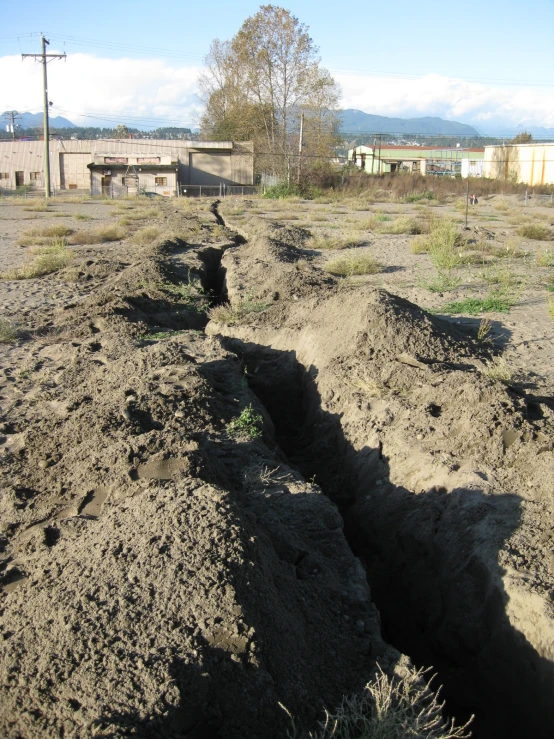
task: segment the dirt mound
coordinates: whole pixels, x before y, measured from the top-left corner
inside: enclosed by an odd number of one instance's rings
[[[347,546],[337,508],[318,489],[285,464],[275,445],[272,421],[246,384],[243,364],[217,341],[194,331],[147,333],[182,320],[181,293],[175,299],[172,285],[190,287],[188,276],[218,267],[212,252],[176,244],[145,251],[142,258],[109,277],[101,292],[55,315],[54,325],[46,338],[28,344],[27,370],[20,374],[8,369],[2,431],[2,523],[0,643],[1,702],[0,733],[8,738],[107,736],[284,737],[291,723],[282,703],[300,726],[314,726],[324,707],[338,704],[344,694],[360,689],[379,663],[392,671],[401,656],[383,642],[362,566]],[[249,406],[263,418],[263,435],[231,433],[231,425]],[[196,289],[187,297],[197,305],[202,298]]]
[[[351,544],[366,566],[369,581],[392,643],[421,662],[438,668],[452,707],[462,715],[477,712],[476,737],[518,737],[528,730],[536,737],[552,736],[554,715],[550,698],[554,682],[554,611],[551,598],[554,587],[554,561],[550,548],[553,518],[554,416],[551,403],[494,380],[487,372],[488,356],[471,336],[390,293],[365,287],[333,285],[327,289],[228,327],[209,323],[207,333],[225,335],[227,346],[242,356],[248,367],[250,385],[271,412],[278,439],[286,440],[288,457],[308,478],[313,476],[344,511]],[[239,288],[261,295],[270,280],[279,293],[278,262],[265,248],[273,233],[272,224],[259,227],[249,243],[222,258],[231,303]],[[249,281],[257,260],[266,261],[267,282]]]

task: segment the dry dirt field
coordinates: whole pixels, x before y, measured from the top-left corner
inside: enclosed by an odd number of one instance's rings
[[[413,684],[416,667],[434,667],[450,714],[460,724],[475,714],[471,730],[477,739],[546,738],[554,735],[554,239],[554,209],[496,195],[471,208],[466,231],[464,203],[420,198],[399,202],[361,195],[276,201],[262,199],[70,201],[46,205],[0,200],[0,631],[0,736],[10,737],[186,737],[197,739],[358,736],[323,724],[345,696],[358,695],[380,670],[401,685]],[[467,735],[436,728],[391,736],[447,737]]]

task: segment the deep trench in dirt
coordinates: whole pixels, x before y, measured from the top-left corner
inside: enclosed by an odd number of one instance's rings
[[[536,683],[516,690],[518,665],[528,658],[523,646],[507,644],[508,656],[502,665],[492,659],[486,667],[487,676],[477,692],[474,685],[476,665],[473,653],[461,654],[454,637],[451,644],[442,642],[440,647],[427,637],[433,626],[431,614],[422,617],[421,602],[417,604],[419,623],[414,627],[409,597],[399,601],[394,598],[410,573],[406,573],[406,557],[400,553],[397,562],[387,562],[385,578],[374,578],[375,566],[367,567],[369,562],[374,563],[382,550],[378,535],[375,540],[362,539],[349,513],[354,502],[363,492],[359,485],[359,476],[354,471],[352,452],[344,440],[339,414],[333,416],[323,410],[314,380],[317,369],[304,367],[298,362],[294,351],[278,351],[269,347],[223,336],[223,343],[226,349],[238,355],[244,362],[248,384],[270,415],[275,428],[275,439],[278,450],[289,465],[297,469],[306,480],[313,480],[337,506],[345,522],[345,534],[353,552],[365,565],[373,600],[380,612],[384,639],[402,653],[407,654],[418,667],[431,668],[430,674],[437,675],[433,688],[442,685],[441,698],[445,700],[447,714],[462,723],[475,714],[471,729],[474,739],[508,739],[522,736],[528,726],[528,716],[533,714],[535,731],[530,734],[536,737],[548,736],[548,718],[541,715],[540,701],[535,700]],[[227,300],[220,250],[218,258],[212,252],[203,277],[204,288],[212,294],[216,303]],[[506,720],[501,709],[502,701],[511,700],[511,691],[516,705],[528,704],[519,721]],[[495,619],[501,620],[501,615],[493,612],[487,615],[488,624],[474,623],[475,630],[494,629]],[[414,577],[421,577],[426,563],[418,562],[413,571]],[[430,581],[437,575],[430,566],[426,575]],[[511,674],[506,677],[503,673],[507,663]],[[534,672],[535,666],[525,668]],[[236,243],[244,243],[240,236]],[[460,594],[453,591],[453,598]]]

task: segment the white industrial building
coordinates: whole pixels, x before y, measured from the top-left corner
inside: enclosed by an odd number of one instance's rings
[[[518,183],[525,183],[531,185],[537,185],[554,184],[554,143],[530,143],[526,144],[514,144],[499,146],[485,146],[485,177]]]
[[[52,191],[76,190],[89,192],[94,195],[109,194],[117,195],[136,192],[154,192],[171,197],[189,186],[253,185],[253,146],[251,142],[236,142],[228,141],[206,142],[183,140],[50,140],[50,178]],[[29,186],[39,191],[44,189],[44,141],[22,141],[0,141],[0,189],[12,190]]]

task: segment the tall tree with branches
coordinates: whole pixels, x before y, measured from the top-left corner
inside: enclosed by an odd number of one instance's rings
[[[290,172],[291,159],[298,150],[299,121],[301,113],[305,113],[306,122],[304,142],[315,147],[313,156],[328,156],[336,139],[337,115],[340,90],[328,72],[320,67],[318,50],[310,36],[307,27],[287,10],[273,5],[265,5],[245,21],[234,38],[226,42],[215,40],[212,44],[200,82],[200,86],[206,106],[202,122],[202,133],[214,138],[225,132],[230,139],[253,139],[258,160],[262,159],[264,165],[281,172]]]

